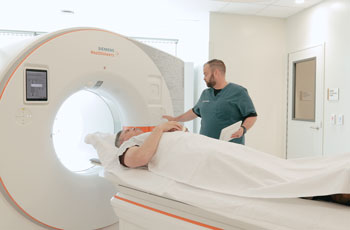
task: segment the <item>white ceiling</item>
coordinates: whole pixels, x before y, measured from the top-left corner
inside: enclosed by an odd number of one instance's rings
[[[195,23],[207,20],[209,12],[263,16],[271,17],[286,18],[326,0],[307,0],[302,4],[296,4],[294,0],[98,0],[54,0],[50,1],[46,0],[12,0],[10,1],[4,1],[0,8],[0,29],[14,29],[48,31],[63,27],[82,26],[92,26],[122,30],[123,25],[126,27],[135,29],[145,27],[145,31],[152,30],[153,27],[158,29],[171,28],[175,24]],[[62,13],[63,10],[73,11],[70,13]],[[151,28],[146,26],[148,25],[155,25]]]
[[[77,13],[80,13],[76,11],[83,11],[88,7],[96,9],[101,7],[105,10],[108,8],[113,8],[117,13],[124,12],[135,13],[140,15],[144,14],[150,16],[154,15],[171,16],[178,19],[183,18],[186,20],[196,20],[196,13],[215,12],[235,14],[251,15],[284,18],[286,18],[314,5],[326,0],[306,0],[301,4],[297,4],[295,0],[146,0],[102,0],[98,1],[88,0],[61,0],[57,2],[57,6],[66,6],[61,9],[71,10]],[[40,2],[45,0],[30,0]]]
[[[201,5],[206,1],[204,8],[207,7],[208,10],[212,12],[229,13],[236,14],[251,15],[273,17],[285,18],[304,10],[325,0],[304,0],[304,3],[300,4],[296,4],[296,0],[201,0]],[[193,0],[191,1],[197,1]]]

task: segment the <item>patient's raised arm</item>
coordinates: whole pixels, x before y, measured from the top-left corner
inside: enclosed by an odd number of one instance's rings
[[[124,162],[125,166],[132,168],[140,167],[147,165],[152,158],[156,151],[161,137],[164,132],[175,131],[179,131],[183,128],[181,124],[175,121],[169,121],[162,124],[153,129],[152,133],[148,137],[141,146],[137,146],[131,147],[124,152]]]

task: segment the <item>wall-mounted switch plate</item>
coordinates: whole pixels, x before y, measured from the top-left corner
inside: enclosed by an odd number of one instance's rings
[[[344,115],[343,114],[339,114],[337,117],[337,125],[343,125],[344,123]]]
[[[336,125],[336,114],[331,114],[330,119],[330,124],[332,125]]]

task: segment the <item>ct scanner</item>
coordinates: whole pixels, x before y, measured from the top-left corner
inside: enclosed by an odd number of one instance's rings
[[[0,157],[0,191],[12,208],[31,221],[46,229],[97,229],[114,224],[117,220],[109,201],[117,191],[113,186],[97,175],[81,175],[67,170],[58,160],[52,142],[52,129],[56,113],[65,99],[77,91],[86,89],[100,95],[108,105],[114,118],[124,126],[148,127],[160,123],[162,114],[173,114],[174,110],[183,113],[183,61],[109,31],[92,28],[73,28],[42,35],[34,39],[0,51]],[[169,84],[172,85],[170,92],[168,88]],[[170,77],[177,77],[171,81]],[[2,219],[2,223],[7,221]]]

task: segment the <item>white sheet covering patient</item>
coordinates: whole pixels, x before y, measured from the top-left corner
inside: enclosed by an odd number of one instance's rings
[[[155,146],[155,152],[143,163],[148,164],[148,170],[158,175],[172,179],[182,183],[216,192],[244,197],[267,198],[286,198],[319,196],[333,194],[350,194],[350,153],[334,157],[320,157],[292,160],[286,160],[256,150],[248,147],[214,139],[202,135],[185,132],[168,132],[166,131],[182,129],[172,126],[160,131],[159,140]],[[121,145],[118,151],[118,155],[127,157],[129,151],[135,154],[157,131],[150,133],[132,136]],[[129,159],[125,158],[127,164]]]

